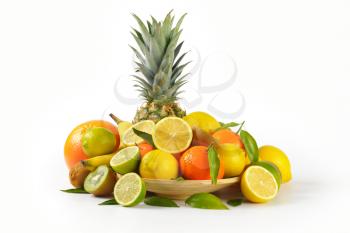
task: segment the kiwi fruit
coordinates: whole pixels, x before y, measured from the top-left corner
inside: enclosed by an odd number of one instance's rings
[[[88,175],[89,175],[90,171],[84,167],[82,163],[79,162],[71,168],[69,172],[69,176],[70,180],[71,183],[74,187],[79,188],[83,187],[85,179]]]
[[[92,172],[87,176],[84,182],[84,189],[88,192],[96,196],[107,196],[113,193],[114,186],[117,180],[115,173],[106,165],[100,165]]]

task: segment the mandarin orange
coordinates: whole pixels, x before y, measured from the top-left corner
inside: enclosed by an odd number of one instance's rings
[[[204,146],[195,146],[188,149],[188,150],[183,153],[180,159],[180,167],[182,175],[185,179],[198,180],[209,180],[211,179],[210,174],[210,170],[208,158],[208,148]],[[217,178],[219,179],[223,178],[224,174],[224,167],[223,162],[224,161],[220,160],[220,166],[218,176]]]

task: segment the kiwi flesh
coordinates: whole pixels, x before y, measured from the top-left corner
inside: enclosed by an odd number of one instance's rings
[[[79,162],[70,169],[69,174],[70,181],[73,186],[77,188],[79,188],[83,187],[85,179],[89,175],[90,171],[87,169]]]
[[[106,165],[100,165],[92,172],[87,176],[84,182],[84,189],[88,192],[96,196],[107,196],[112,194],[114,187],[115,184],[117,180],[115,173]]]

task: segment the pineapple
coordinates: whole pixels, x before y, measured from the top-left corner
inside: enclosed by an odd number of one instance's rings
[[[186,53],[179,54],[184,41],[178,43],[180,35],[182,31],[180,27],[185,15],[181,17],[173,28],[174,17],[170,11],[162,22],[157,21],[153,16],[151,22],[147,20],[147,27],[136,14],[133,15],[139,25],[140,31],[133,28],[131,33],[140,49],[138,50],[130,45],[137,58],[135,62],[137,67],[136,71],[139,75],[132,75],[137,80],[135,85],[141,96],[146,102],[138,109],[132,123],[136,123],[142,120],[150,120],[157,122],[164,117],[173,116],[182,117],[186,115],[185,111],[179,105],[177,101],[181,92],[179,89],[186,83],[186,78],[187,74],[182,74],[183,70],[189,62],[183,64],[181,63]]]

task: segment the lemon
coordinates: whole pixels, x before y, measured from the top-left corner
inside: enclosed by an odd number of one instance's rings
[[[141,121],[130,127],[124,132],[124,135],[122,135],[122,143],[127,146],[132,146],[140,143],[144,141],[145,140],[135,134],[133,130],[133,128],[134,128],[140,131],[145,132],[149,134],[152,134],[155,126],[154,122],[150,120],[144,120],[146,121]]]
[[[146,193],[146,187],[144,182],[138,174],[134,173],[130,173],[123,175],[117,182],[114,188],[114,197],[117,203],[118,203],[123,206],[134,206],[138,204],[144,200]]]
[[[110,165],[114,171],[120,174],[125,174],[137,170],[138,165],[140,160],[140,152],[138,147],[136,146],[130,146],[132,147],[127,147],[123,149],[118,152],[112,157],[110,161]]]
[[[149,152],[142,158],[139,170],[141,177],[145,178],[154,179],[175,179],[178,175],[178,163],[174,156],[173,155],[163,151],[159,150],[154,150]]]
[[[290,162],[286,154],[278,148],[273,146],[267,145],[266,145],[259,148],[259,159],[271,162],[277,166],[281,173],[282,177],[282,183],[286,183],[292,179],[291,167]]]
[[[226,178],[235,176],[239,176],[241,174],[245,167],[245,151],[235,144],[231,144],[227,143],[228,144],[221,144],[217,149],[217,151],[220,157],[223,161],[224,167],[224,177]]]
[[[179,153],[187,149],[190,145],[192,141],[193,133],[192,135],[192,130],[190,126],[187,122],[180,118],[176,117],[166,117],[161,120],[156,124],[153,135],[153,142],[157,148],[166,152],[173,154]]]
[[[198,127],[204,131],[208,133],[212,133],[213,132],[218,128],[220,127],[220,123],[212,116],[207,113],[203,112],[193,112],[182,118],[192,127]]]
[[[245,171],[241,179],[241,189],[242,193],[246,198],[248,200],[252,202],[258,203],[262,203],[267,202],[271,200],[276,196],[278,192],[279,186],[278,182],[273,174],[269,170],[262,166],[256,165],[250,165]]]

